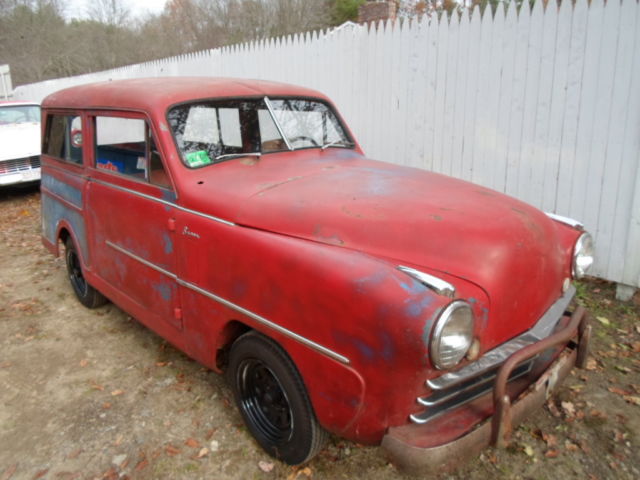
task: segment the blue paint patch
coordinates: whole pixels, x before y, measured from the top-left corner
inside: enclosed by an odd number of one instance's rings
[[[425,296],[419,300],[414,300],[409,303],[405,309],[406,316],[415,317],[413,318],[422,316],[424,310],[432,304],[433,300],[432,296]]]
[[[151,286],[161,297],[162,299],[166,301],[170,301],[172,297],[173,291],[172,285],[168,284],[155,284]]]
[[[83,259],[87,259],[87,250],[86,229],[84,220],[81,214],[58,200],[45,193],[41,196],[41,204],[42,218],[43,234],[50,243],[56,244],[57,240],[56,236],[59,223],[63,220],[69,224],[73,232],[74,237],[79,244],[77,246]]]
[[[244,297],[247,291],[247,287],[245,283],[241,280],[237,280],[233,282],[232,287],[232,294],[234,299],[238,299]]]
[[[387,363],[391,363],[395,355],[395,348],[392,340],[390,336],[385,332],[382,331],[378,334],[382,344],[382,356]]]
[[[175,202],[177,198],[175,193],[171,190],[162,189],[162,199],[168,202],[175,203]],[[173,207],[168,205],[164,205],[165,211],[170,211]]]
[[[412,278],[410,283],[400,282],[400,286],[410,295],[418,295],[424,292],[427,288],[426,286],[416,280]]]
[[[379,270],[372,274],[365,277],[359,278],[353,281],[356,285],[356,289],[358,293],[366,293],[369,287],[375,287],[383,283],[387,277],[387,272],[383,270]]]
[[[64,199],[65,200],[79,208],[83,208],[82,192],[78,189],[50,175],[44,174],[41,179],[41,186]]]
[[[368,345],[359,339],[353,338],[351,341],[366,360],[373,360],[374,356],[374,350]]]
[[[171,237],[168,232],[163,232],[162,235],[164,253],[168,255],[172,253],[173,253],[173,243]]]

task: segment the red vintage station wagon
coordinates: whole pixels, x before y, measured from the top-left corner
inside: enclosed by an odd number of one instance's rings
[[[571,281],[584,275],[593,261],[592,239],[578,222],[541,211],[495,191],[435,173],[369,160],[330,101],[317,91],[271,82],[208,78],[162,78],[113,81],[70,88],[48,96],[43,102],[42,198],[43,243],[54,255],[64,243],[69,280],[80,302],[90,308],[101,306],[107,298],[202,364],[226,376],[248,429],[268,453],[290,464],[304,463],[320,451],[328,432],[365,444],[380,444],[399,466],[417,470],[449,468],[488,445],[507,442],[511,426],[540,404],[573,367],[585,362],[590,332],[585,311],[571,302],[576,291]]]

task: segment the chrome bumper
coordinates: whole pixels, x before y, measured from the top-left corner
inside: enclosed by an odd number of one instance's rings
[[[555,387],[561,383],[574,366],[583,367],[587,358],[591,327],[588,324],[588,315],[582,307],[578,307],[572,315],[568,325],[561,330],[512,354],[502,365],[498,371],[493,388],[493,416],[478,427],[465,435],[449,443],[433,447],[420,447],[415,440],[419,435],[420,425],[416,424],[390,428],[382,441],[382,445],[392,460],[399,468],[415,473],[450,471],[461,464],[461,460],[470,458],[491,444],[498,446],[505,445],[509,440],[513,425],[519,423],[527,414],[543,405]],[[507,392],[507,382],[516,366],[548,349],[569,343],[573,339],[577,339],[576,345],[569,345],[535,382],[513,402]]]

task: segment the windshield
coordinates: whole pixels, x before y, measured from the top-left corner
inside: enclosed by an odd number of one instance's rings
[[[21,106],[4,106],[0,107],[0,124],[12,124],[35,123],[40,123],[40,107],[33,105],[23,105]]]
[[[266,153],[307,148],[339,147],[346,148],[353,147],[353,143],[329,106],[319,100],[299,99],[270,99],[265,97],[260,99],[225,100],[200,102],[176,106],[169,111],[168,119],[178,146],[184,161],[189,167],[198,167],[248,155],[258,156]]]

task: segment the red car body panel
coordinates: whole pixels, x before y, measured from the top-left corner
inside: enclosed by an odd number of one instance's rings
[[[79,248],[87,280],[127,312],[208,367],[219,370],[218,355],[240,324],[272,337],[285,349],[302,375],[320,424],[330,431],[362,443],[378,444],[389,427],[407,424],[409,415],[424,408],[416,404],[416,397],[429,393],[424,381],[443,374],[431,365],[427,346],[435,320],[451,299],[438,294],[396,268],[402,264],[440,277],[456,286],[456,297],[470,302],[476,317],[475,331],[481,354],[529,329],[560,296],[565,282],[571,278],[571,254],[579,232],[514,199],[479,186],[425,171],[365,159],[359,146],[350,149],[316,148],[237,159],[195,170],[184,166],[166,119],[170,106],[196,99],[285,96],[328,99],[315,91],[269,82],[192,78],[129,80],[75,87],[52,94],[43,103],[44,115],[57,112],[83,115],[85,166],[71,165],[43,152],[43,214],[47,225],[42,241],[54,253],[63,230],[72,236]],[[127,114],[147,119],[175,191],[169,190],[95,168],[92,115]],[[440,421],[440,436],[445,440],[478,421],[472,414]],[[291,332],[338,354],[329,356],[292,336]],[[113,245],[131,253],[124,256]]]

